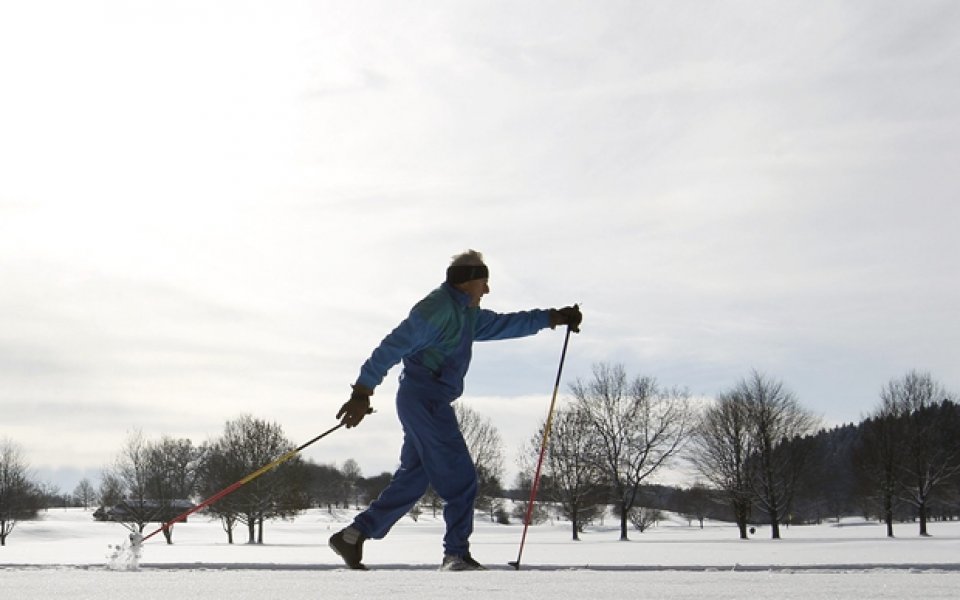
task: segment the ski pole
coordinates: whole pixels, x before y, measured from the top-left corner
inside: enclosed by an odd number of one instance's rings
[[[517,560],[507,563],[519,571],[521,558],[529,525],[531,520],[534,504],[537,494],[541,475],[541,471],[551,429],[555,406],[564,362],[571,331],[568,325],[565,337],[555,384],[543,433],[539,455],[527,508],[524,519],[524,526],[518,553]]]
[[[144,542],[157,534],[170,528],[176,523],[184,520],[190,515],[211,505],[246,484],[290,459],[309,446],[344,426],[343,422],[320,434],[296,448],[289,451],[270,463],[253,472],[170,520],[164,523],[158,528],[140,539],[139,543]]]

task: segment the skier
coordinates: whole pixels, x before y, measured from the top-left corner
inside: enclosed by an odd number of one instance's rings
[[[362,366],[349,400],[340,409],[336,416],[347,428],[356,427],[370,410],[370,397],[387,372],[402,359],[403,366],[396,398],[397,412],[404,434],[399,467],[380,496],[347,527],[329,538],[329,545],[351,569],[364,569],[361,550],[366,539],[383,539],[398,520],[404,516],[431,486],[444,501],[445,532],[441,570],[459,571],[485,569],[470,554],[469,547],[477,485],[477,473],[451,405],[463,392],[463,381],[470,363],[473,341],[506,339],[532,335],[547,327],[566,325],[577,333],[582,317],[579,307],[502,313],[478,308],[482,297],[489,292],[487,268],[480,253],[470,250],[454,257],[446,272],[446,281],[416,304],[405,319],[385,337]]]

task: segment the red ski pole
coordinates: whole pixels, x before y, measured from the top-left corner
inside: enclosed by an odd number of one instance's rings
[[[524,519],[524,526],[518,553],[517,560],[507,563],[519,571],[522,554],[529,525],[531,520],[533,509],[539,486],[542,466],[550,434],[555,407],[564,362],[571,331],[569,326],[566,332],[555,384],[543,433],[539,455],[531,490],[530,496]]]

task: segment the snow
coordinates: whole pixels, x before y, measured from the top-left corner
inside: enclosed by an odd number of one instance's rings
[[[883,525],[856,520],[784,529],[782,541],[769,540],[769,530],[761,526],[752,540],[739,540],[735,526],[709,522],[704,529],[675,517],[642,534],[632,530],[630,542],[620,542],[614,521],[588,529],[579,542],[571,541],[567,522],[531,526],[519,572],[506,565],[517,557],[522,525],[494,525],[478,515],[471,553],[490,567],[490,572],[438,573],[443,522],[429,516],[402,520],[384,541],[368,541],[364,551],[368,572],[348,571],[326,546],[326,538],[349,522],[353,511],[308,511],[293,521],[268,523],[263,545],[228,544],[219,523],[196,516],[174,528],[174,545],[167,545],[160,534],[144,543],[138,570],[122,571],[108,569],[108,556],[127,541],[127,530],[116,524],[94,522],[89,511],[51,509],[37,521],[20,523],[0,552],[0,598],[143,599],[229,598],[243,600],[319,598],[323,597],[376,599],[493,598],[564,600],[590,598],[854,598],[864,600],[887,598],[956,598],[960,587],[960,522],[934,522],[929,526],[933,537],[919,538],[915,524],[897,525],[897,538],[886,539]],[[238,528],[234,539],[243,543],[247,532]]]

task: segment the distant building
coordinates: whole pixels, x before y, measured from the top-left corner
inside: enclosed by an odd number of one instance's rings
[[[140,500],[126,499],[111,507],[100,507],[93,514],[94,519],[100,521],[131,522],[152,522],[165,523],[195,507],[194,503],[184,499],[166,501],[152,500]],[[180,522],[186,522],[186,517]]]

